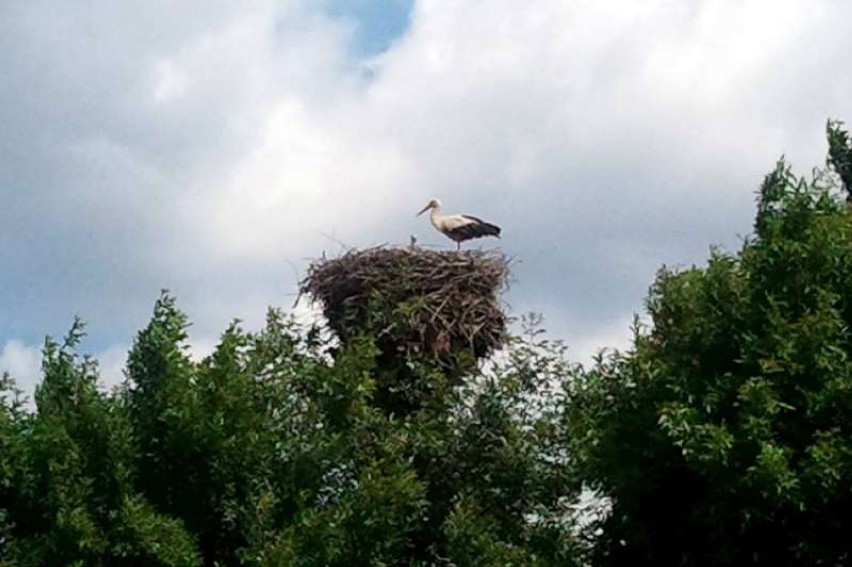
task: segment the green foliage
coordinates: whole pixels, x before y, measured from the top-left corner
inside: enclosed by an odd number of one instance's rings
[[[760,193],[754,234],[735,256],[714,251],[706,267],[660,271],[647,301],[652,327],[637,326],[633,351],[603,356],[583,380],[565,384],[570,401],[566,419],[570,450],[586,483],[610,499],[612,512],[600,525],[603,534],[597,543],[596,563],[616,565],[724,565],[741,563],[763,565],[844,564],[850,561],[848,531],[852,523],[852,334],[852,216],[833,194],[829,178],[819,172],[812,181],[795,178],[783,163],[767,176]]]
[[[126,383],[110,394],[97,389],[97,363],[74,353],[83,329],[77,322],[62,345],[48,340],[44,352],[44,379],[36,393],[36,413],[27,413],[15,396],[13,383],[4,377],[0,435],[0,565],[257,565],[331,566],[416,565],[547,565],[568,563],[574,548],[557,542],[571,534],[561,519],[574,485],[563,481],[565,461],[551,458],[557,433],[557,390],[549,386],[556,377],[561,354],[545,342],[517,341],[504,362],[454,388],[441,369],[416,360],[405,366],[407,378],[429,383],[429,403],[397,416],[375,399],[377,366],[384,359],[370,336],[355,338],[340,348],[316,328],[302,328],[274,309],[261,332],[248,333],[235,323],[224,332],[213,354],[196,363],[189,355],[186,316],[178,310],[174,298],[164,293],[156,303],[150,324],[139,333],[128,357]]]
[[[37,387],[35,397],[37,410],[33,415],[23,411],[21,400],[14,397],[3,405],[2,437],[4,445],[3,488],[0,508],[5,525],[0,550],[0,559],[11,565],[123,565],[134,562],[139,565],[190,566],[199,564],[192,538],[178,521],[164,517],[142,502],[134,486],[134,451],[130,423],[119,399],[105,395],[97,389],[97,365],[92,359],[79,357],[73,352],[83,333],[82,324],[77,320],[61,344],[48,339],[43,350],[43,382]],[[12,386],[5,382],[6,392]]]
[[[852,197],[852,142],[847,131],[842,128],[842,122],[834,121],[829,121],[827,125],[827,135],[829,147],[828,163],[839,176],[846,191],[850,194],[847,198],[847,203]]]

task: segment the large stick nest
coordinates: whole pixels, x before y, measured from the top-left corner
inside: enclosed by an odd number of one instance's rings
[[[507,260],[502,253],[481,251],[439,252],[415,247],[397,248],[378,247],[360,251],[350,251],[335,259],[322,258],[310,265],[307,277],[300,283],[300,291],[320,302],[330,326],[342,341],[365,332],[377,337],[379,346],[385,354],[424,355],[443,361],[463,349],[471,349],[476,358],[487,356],[504,343],[506,318],[501,308],[498,295],[506,286],[509,272]]]

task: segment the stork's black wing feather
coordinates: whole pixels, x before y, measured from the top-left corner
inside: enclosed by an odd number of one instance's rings
[[[451,232],[456,236],[464,240],[489,236],[494,236],[499,238],[501,231],[500,227],[482,220],[474,216],[464,214],[463,217],[475,222],[458,227]]]

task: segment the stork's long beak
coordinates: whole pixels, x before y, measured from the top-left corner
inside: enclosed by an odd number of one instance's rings
[[[425,212],[431,208],[431,204],[428,204],[427,206],[423,208],[420,212],[418,212],[416,216],[420,216],[421,215]]]

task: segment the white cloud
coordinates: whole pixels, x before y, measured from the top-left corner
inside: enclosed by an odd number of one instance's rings
[[[41,228],[8,246],[19,269],[9,286],[26,291],[27,302],[5,314],[55,329],[74,308],[110,337],[104,344],[127,343],[162,286],[175,291],[200,337],[215,337],[234,316],[258,327],[268,304],[290,305],[297,277],[292,273],[339,240],[354,246],[406,242],[413,231],[425,244],[446,242],[413,213],[430,197],[442,197],[447,208],[481,215],[504,226],[504,250],[520,260],[510,298],[519,311],[541,310],[580,351],[591,352],[588,341],[621,341],[615,330],[641,305],[641,299],[658,265],[700,262],[713,242],[735,246],[750,225],[754,190],[779,154],[788,153],[803,172],[823,161],[822,128],[829,115],[852,120],[852,75],[841,73],[852,43],[844,22],[852,20],[852,4],[787,0],[539,2],[416,1],[407,33],[374,60],[356,60],[347,49],[352,27],[323,15],[309,2],[259,0],[242,3],[132,3],[118,11],[96,1],[89,9],[51,2],[14,9],[1,44],[9,70],[0,108],[17,108],[0,137],[3,161],[20,191],[3,199],[14,204],[8,223]]]
[[[200,202],[189,199],[184,209],[188,223],[198,223],[199,235],[209,254],[227,260],[239,258],[273,262],[310,253],[310,247],[327,234],[354,241],[358,234],[373,230],[372,222],[386,216],[394,202],[394,189],[403,185],[404,158],[394,148],[347,130],[346,125],[322,117],[304,101],[292,98],[280,101],[269,115],[263,128],[264,137],[252,151],[235,162],[231,171],[216,190],[202,196]]]
[[[17,386],[31,402],[36,385],[42,381],[42,355],[40,346],[28,345],[19,340],[14,339],[6,342],[0,352],[0,373],[7,372],[15,382]],[[123,345],[116,345],[93,355],[99,364],[99,383],[103,388],[108,389],[121,383],[124,377],[124,370],[128,348]]]
[[[41,352],[40,348],[29,346],[17,340],[10,340],[5,343],[0,354],[0,373],[6,372],[15,382],[18,388],[30,395],[36,383],[40,381],[41,365]]]
[[[110,389],[122,383],[125,377],[124,373],[129,347],[125,345],[115,345],[95,355],[94,358],[98,361],[99,385],[106,389]]]
[[[153,95],[155,102],[162,104],[167,104],[180,99],[188,90],[190,85],[187,75],[178,68],[172,61],[167,60],[159,63],[155,66],[155,70],[157,77]]]

